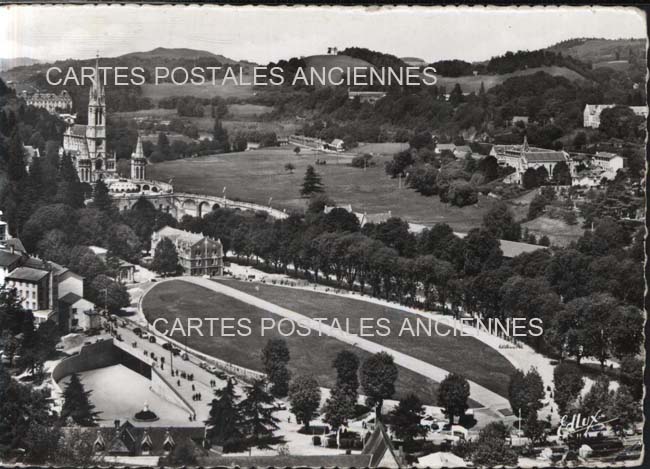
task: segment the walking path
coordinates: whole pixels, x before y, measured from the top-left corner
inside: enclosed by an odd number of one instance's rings
[[[546,398],[544,407],[539,411],[539,417],[546,419],[549,414],[553,423],[560,421],[556,406],[549,390],[553,388],[553,374],[554,366],[551,359],[537,352],[531,347],[520,342],[513,342],[467,324],[463,324],[463,331],[497,351],[513,365],[518,369],[527,372],[532,368],[536,368],[544,382]],[[282,285],[277,283],[273,286],[311,291],[343,297],[376,304],[423,317],[430,318],[452,327],[456,326],[449,316],[434,312],[409,307],[396,303],[361,294],[310,283],[306,285]],[[258,279],[293,281],[297,281],[283,274],[270,274],[257,270],[252,267],[245,267],[246,274],[255,274]],[[509,403],[504,407],[509,408]]]
[[[322,333],[343,342],[372,353],[387,352],[393,356],[396,364],[440,383],[448,375],[448,371],[390,348],[328,325],[291,310],[282,307],[214,281],[199,277],[181,277],[168,280],[179,280],[201,286],[214,292],[229,296],[282,317],[304,324],[314,330],[318,330]],[[472,399],[502,416],[500,410],[509,408],[509,402],[503,397],[474,382],[470,381],[470,394]]]

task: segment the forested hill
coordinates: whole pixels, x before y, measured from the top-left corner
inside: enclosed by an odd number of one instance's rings
[[[615,40],[598,38],[578,38],[560,42],[546,49],[547,50],[576,58],[586,63],[590,63],[595,65],[602,64],[614,61],[630,61],[633,63],[637,61],[645,61],[646,51],[646,39],[619,39]]]

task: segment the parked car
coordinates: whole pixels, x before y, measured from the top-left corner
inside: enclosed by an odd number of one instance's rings
[[[150,343],[156,343],[156,339],[155,336],[152,335],[148,337],[150,338],[148,339]]]
[[[199,367],[203,369],[208,369],[208,365],[205,361],[202,361],[199,363]]]
[[[185,352],[184,351],[181,355],[181,358],[186,361],[190,360],[189,359],[188,354]]]
[[[170,349],[171,351],[172,345],[168,342],[166,342],[162,344],[162,348],[169,351]]]
[[[133,330],[133,333],[140,337],[141,337],[142,332],[141,328],[137,327],[136,326]]]

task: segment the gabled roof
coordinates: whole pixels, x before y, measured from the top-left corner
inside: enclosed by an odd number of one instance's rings
[[[6,278],[9,279],[22,281],[29,282],[38,282],[49,274],[49,272],[44,270],[36,269],[29,267],[18,267],[11,272]]]
[[[377,468],[386,455],[389,454],[393,464],[385,465],[388,467],[396,467],[400,468],[404,466],[402,459],[393,447],[390,439],[381,421],[377,421],[372,434],[365,444],[362,453],[370,455],[370,461],[369,468]]]
[[[82,297],[72,292],[70,292],[65,295],[58,300],[69,305],[73,305],[74,304],[78,301],[82,299]]]
[[[77,137],[86,137],[86,132],[87,126],[82,124],[75,124],[69,127],[69,133],[74,136]]]
[[[26,253],[26,250],[19,238],[11,238],[4,241],[5,246],[9,249],[13,248],[16,252]]]
[[[550,150],[546,151],[534,151],[524,152],[525,161],[538,163],[547,162],[566,162],[567,159],[564,153],[560,151],[555,151]]]
[[[9,252],[11,251],[0,250],[0,267],[8,267],[14,264],[20,260],[21,256],[17,254]]]

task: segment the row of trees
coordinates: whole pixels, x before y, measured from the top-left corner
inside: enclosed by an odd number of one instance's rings
[[[643,238],[640,232],[632,236],[624,226],[610,218],[603,218],[573,246],[561,249],[542,250],[505,260],[498,239],[519,239],[521,229],[510,212],[500,205],[487,214],[481,228],[472,230],[463,238],[457,237],[448,225],[440,224],[415,235],[409,231],[408,224],[396,218],[377,224],[367,224],[361,229],[355,215],[337,208],[325,213],[319,210],[330,202],[322,197],[312,199],[311,210],[304,219],[295,216],[271,222],[260,214],[255,215],[218,209],[201,218],[184,218],[180,223],[184,229],[220,237],[226,250],[243,263],[252,263],[265,270],[278,271],[408,304],[440,309],[444,312],[471,314],[478,317],[506,319],[510,317],[542,318],[545,332],[541,337],[524,339],[539,349],[558,356],[588,356],[598,358],[628,354],[639,346],[637,327],[643,293],[642,271]],[[599,323],[612,325],[603,332],[607,338],[603,342],[592,341],[589,323],[579,317],[599,317]],[[610,324],[601,317],[601,303],[609,308]],[[630,348],[626,350],[619,337],[629,337]],[[624,312],[625,321],[615,321]]]
[[[394,397],[399,370],[392,356],[384,351],[371,355],[361,362],[356,354],[348,349],[337,353],[332,365],[337,374],[335,384],[322,408],[323,420],[336,430],[369,408],[374,408],[379,416],[383,405],[383,401]],[[287,368],[290,358],[290,354],[285,341],[281,339],[270,339],[262,351],[263,366],[269,380],[271,394],[280,398],[288,396],[292,410],[299,422],[309,428],[309,422],[318,414],[321,396],[318,383],[312,376],[304,375],[292,379]],[[469,383],[462,376],[452,373],[447,376],[440,385],[438,392],[438,404],[444,408],[452,423],[454,418],[463,416],[468,407],[469,391]],[[390,421],[398,433],[411,440],[422,433],[419,417],[414,425],[414,415],[422,414],[422,404],[416,396],[409,394],[403,398],[396,410],[391,414]],[[359,388],[366,397],[365,407],[358,406]]]

